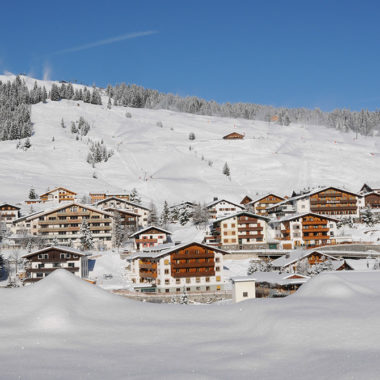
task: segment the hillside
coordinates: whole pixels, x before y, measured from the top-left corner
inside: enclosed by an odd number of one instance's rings
[[[107,110],[107,98],[103,97],[103,106],[86,104],[81,101],[62,100],[58,102],[39,103],[32,106],[32,120],[34,127],[34,134],[31,139],[32,147],[26,151],[16,148],[17,141],[0,141],[1,186],[0,191],[0,200],[14,202],[24,200],[32,186],[40,193],[59,185],[71,188],[81,194],[91,191],[129,191],[135,186],[146,200],[151,199],[160,204],[166,199],[171,203],[184,200],[211,201],[213,196],[227,197],[238,202],[247,193],[252,195],[268,191],[274,191],[284,194],[303,187],[329,184],[343,186],[357,192],[363,182],[377,181],[380,155],[380,138],[359,136],[357,141],[353,133],[342,133],[333,129],[292,124],[287,127],[258,121],[194,115],[169,111],[115,107]],[[107,147],[114,150],[115,154],[106,162],[98,164],[93,168],[86,161],[88,151],[87,138],[104,142]],[[87,136],[77,142],[70,129],[71,121],[76,121],[82,116],[90,123],[91,128]],[[222,136],[232,131],[245,132],[245,139],[237,141],[222,140]],[[226,161],[231,169],[231,181],[221,172]],[[44,85],[49,89],[52,83],[40,81],[39,85]],[[192,131],[197,138],[191,142],[188,137]],[[35,80],[28,77],[27,82],[31,87]],[[62,117],[67,127],[63,129],[60,125]],[[132,119],[125,116],[127,111],[132,114]],[[0,80],[12,79],[1,75]],[[157,126],[157,122],[162,122],[163,128]]]

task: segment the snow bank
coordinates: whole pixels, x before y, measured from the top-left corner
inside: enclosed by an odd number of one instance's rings
[[[380,351],[380,318],[379,277],[341,276],[353,290],[358,286],[374,290],[371,297],[362,297],[359,291],[352,292],[349,300],[325,297],[303,296],[280,299],[256,299],[239,304],[198,306],[150,304],[134,301],[110,294],[62,270],[57,270],[39,283],[26,288],[16,289],[0,289],[0,337],[1,379],[124,379],[128,378],[203,379],[272,379],[276,378],[302,380],[327,378],[340,379],[377,379],[380,368],[378,358]],[[328,274],[319,281],[320,287],[331,278]]]

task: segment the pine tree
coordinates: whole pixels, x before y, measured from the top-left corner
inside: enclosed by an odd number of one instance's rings
[[[107,108],[110,109],[112,108],[111,98],[109,97],[108,99]]]
[[[166,229],[169,222],[169,209],[167,201],[165,201],[164,204],[160,219],[160,225]]]
[[[198,203],[195,207],[193,212],[192,221],[193,219],[193,224],[197,226],[201,225],[205,225],[208,223],[209,217],[207,208],[206,208],[204,204],[202,207],[200,203]]]
[[[24,145],[24,149],[29,149],[32,145],[30,141],[29,137],[28,137],[25,142]]]
[[[114,216],[113,233],[113,239],[115,247],[119,248],[122,244],[127,236],[126,234],[126,230],[123,224],[122,225],[122,220],[121,216],[119,212],[115,212]]]
[[[158,223],[158,219],[156,206],[151,201],[150,208],[150,212],[148,216],[148,224],[151,225],[157,225]]]
[[[92,249],[94,245],[93,240],[92,234],[89,226],[86,220],[87,219],[84,219],[81,225],[80,230],[81,238],[80,236],[81,245],[83,250],[87,250]]]
[[[230,175],[230,170],[228,165],[227,162],[226,162],[223,167],[223,174],[227,176],[228,178]]]
[[[31,188],[29,192],[29,199],[34,200],[32,199],[37,199],[39,198],[34,188]]]
[[[195,135],[192,131],[189,135],[189,140],[195,140]]]
[[[41,99],[43,103],[46,103],[48,96],[45,86],[43,86]]]
[[[66,128],[64,121],[63,117],[62,119],[61,117],[61,126],[62,128]]]
[[[134,203],[140,204],[141,203],[141,199],[139,194],[136,188],[133,188],[131,193],[130,196],[130,201]]]
[[[50,93],[50,99],[53,101],[57,101],[61,100],[60,90],[56,84],[52,84],[52,85]]]

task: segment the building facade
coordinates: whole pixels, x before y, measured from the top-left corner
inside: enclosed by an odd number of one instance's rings
[[[0,205],[0,223],[4,223],[7,227],[11,227],[14,221],[19,218],[20,214],[20,208],[16,206],[6,203]]]
[[[128,201],[130,200],[130,195],[128,194],[116,194],[98,193],[89,193],[91,199],[91,203],[94,204],[102,200],[104,200],[108,198],[115,198],[122,199]]]
[[[27,284],[36,282],[42,279],[57,269],[64,269],[69,271],[80,278],[88,278],[88,260],[87,255],[82,252],[66,247],[51,246],[34,252],[22,257],[26,259],[24,284]]]
[[[140,251],[146,250],[148,248],[157,247],[157,246],[171,242],[171,232],[168,231],[159,227],[153,226],[148,227],[140,230],[131,235],[130,238],[132,238],[134,242],[134,246],[135,250]]]
[[[40,196],[40,200],[43,202],[53,201],[58,202],[74,202],[76,197],[77,193],[62,187],[58,187],[45,193],[41,195]]]
[[[136,290],[167,294],[174,293],[180,294],[184,292],[217,292],[223,290],[224,279],[223,278],[223,255],[227,253],[217,248],[208,246],[204,244],[194,242],[175,246],[162,250],[153,250],[136,253],[127,258],[129,265],[127,270]]]
[[[272,193],[258,198],[249,202],[246,207],[254,213],[254,214],[267,216],[268,214],[267,208],[284,201],[284,198],[281,197]]]
[[[210,203],[205,207],[208,211],[211,219],[218,219],[225,216],[234,214],[245,209],[242,205],[239,205],[224,199],[218,200],[218,198],[214,198],[214,201]]]

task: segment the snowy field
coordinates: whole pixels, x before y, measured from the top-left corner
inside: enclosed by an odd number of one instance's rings
[[[32,185],[39,194],[60,184],[82,194],[99,191],[129,191],[135,186],[146,201],[155,200],[160,207],[165,199],[171,204],[184,200],[211,201],[213,196],[227,197],[233,201],[240,201],[244,195],[272,191],[288,195],[292,190],[315,185],[340,185],[357,192],[364,182],[371,183],[379,179],[380,137],[360,137],[356,141],[353,133],[345,133],[319,126],[292,125],[285,127],[258,121],[193,115],[169,111],[115,107],[110,110],[106,108],[107,98],[103,98],[103,106],[92,105],[81,102],[65,100],[32,105],[32,118],[35,134],[31,139],[32,147],[26,151],[16,148],[17,141],[0,141],[0,185],[0,200],[13,202],[24,201]],[[107,163],[97,164],[95,170],[86,161],[88,151],[87,138],[99,141],[103,139],[105,145],[116,152]],[[70,129],[71,121],[77,121],[82,115],[91,125],[90,134],[77,142]],[[223,140],[222,136],[233,131],[245,133],[245,139],[236,141]],[[231,169],[231,181],[221,172],[226,161]],[[187,138],[192,131],[196,138],[193,142]],[[125,118],[126,110],[132,114],[132,118]],[[63,118],[67,128],[61,128],[60,123]],[[163,128],[157,126],[157,122],[162,122]],[[35,80],[28,79],[31,86]],[[3,75],[0,80],[8,80]],[[50,89],[50,81],[45,85]]]
[[[234,305],[209,305],[205,306],[149,304],[131,300],[108,293],[75,277],[68,272],[58,270],[34,286],[16,289],[0,289],[0,379],[20,379],[145,379],[149,378],[170,379],[315,379],[378,379],[380,370],[380,275],[376,273],[352,273],[347,272],[322,274],[305,285],[295,295],[282,299],[257,299]]]

